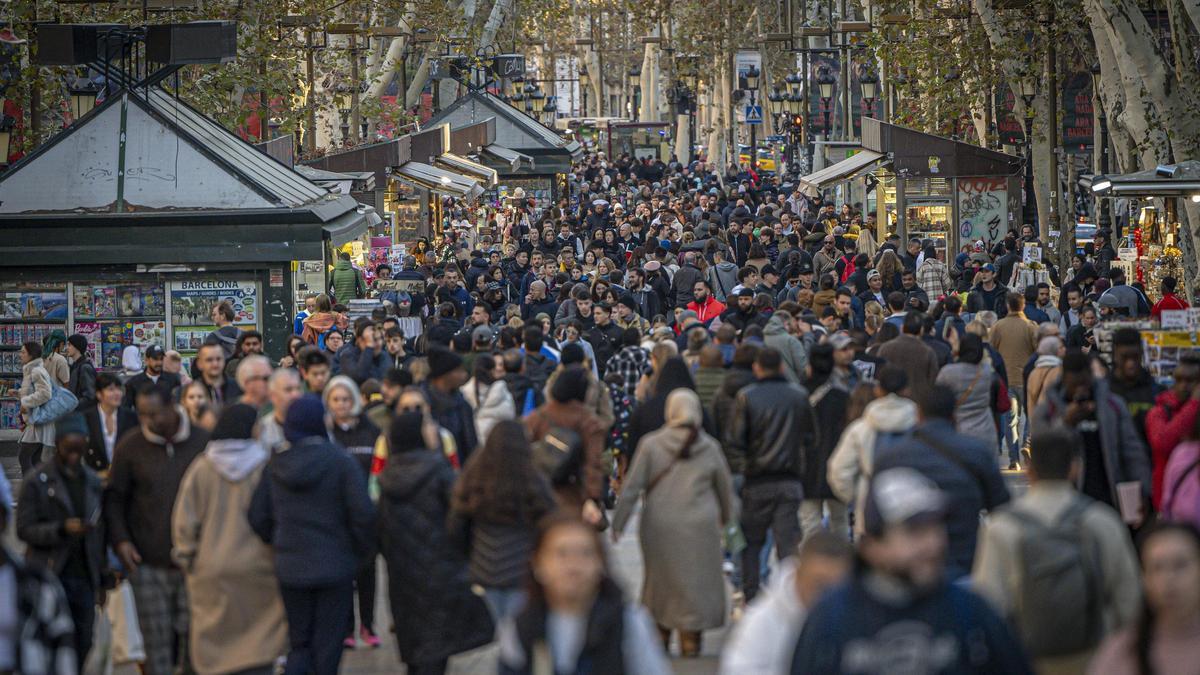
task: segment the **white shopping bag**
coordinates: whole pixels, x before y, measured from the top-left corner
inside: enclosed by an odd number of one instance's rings
[[[106,611],[98,611],[95,621],[95,627],[92,647],[87,656],[83,671],[84,675],[112,675],[113,671],[112,657],[112,627]]]
[[[109,593],[109,598],[106,604],[106,613],[111,624],[112,636],[112,663],[119,664],[145,661],[145,654],[143,640],[138,621],[132,588],[128,581],[122,581],[117,588]]]

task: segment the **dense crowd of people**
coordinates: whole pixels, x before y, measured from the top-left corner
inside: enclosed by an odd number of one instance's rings
[[[1021,245],[1037,240],[1032,227],[947,252],[939,241],[879,236],[875,216],[748,172],[598,155],[588,157],[573,170],[571,197],[540,213],[516,199],[481,228],[455,228],[364,274],[342,253],[330,273],[327,293],[308,296],[279,354],[269,353],[262,333],[233,327],[228,306],[213,307],[214,330],[185,369],[179,354],[150,346],[122,373],[97,372],[76,335],[22,345],[20,494],[0,496],[0,516],[13,519],[26,556],[4,551],[1,564],[0,673],[83,672],[91,647],[98,606],[127,584],[144,648],[143,673],[337,673],[344,649],[377,647],[390,629],[409,673],[444,673],[451,656],[496,642],[501,673],[664,673],[667,654],[700,655],[705,631],[733,623],[720,655],[722,673],[906,672],[1195,673],[1200,646],[1200,357],[1182,358],[1166,391],[1147,372],[1140,334],[1118,322],[1186,306],[1169,277],[1154,304],[1114,266],[1109,232],[1046,282],[1017,288]],[[609,544],[634,524],[645,564],[639,599],[628,598],[608,568]],[[376,624],[377,560],[386,572],[391,626]],[[1024,469],[1031,487],[1014,500],[1001,471]],[[1111,357],[1102,357],[1095,328],[1113,322]],[[370,316],[348,317],[350,299],[377,299]]]

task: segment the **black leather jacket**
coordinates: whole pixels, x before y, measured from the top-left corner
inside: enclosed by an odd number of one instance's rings
[[[799,480],[804,468],[805,457],[815,440],[815,419],[808,400],[808,392],[804,387],[791,383],[780,375],[750,384],[739,391],[735,400],[733,413],[725,440],[732,473],[743,473],[747,480],[789,478]]]

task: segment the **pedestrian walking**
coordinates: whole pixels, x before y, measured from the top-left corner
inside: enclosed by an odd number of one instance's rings
[[[69,363],[69,380],[67,386],[68,390],[75,395],[78,402],[76,410],[83,412],[95,406],[96,402],[96,368],[87,355],[87,341],[85,337],[78,334],[74,334],[67,338],[66,351]]]
[[[818,531],[804,537],[797,553],[782,562],[777,578],[748,606],[742,619],[736,623],[726,640],[722,650],[719,672],[723,675],[741,675],[746,672],[761,675],[784,675],[789,672],[794,649],[808,613],[826,591],[839,585],[850,572],[853,562],[853,551],[845,537],[831,532]]]
[[[1073,430],[1060,426],[1036,429],[1031,439],[1030,490],[1006,507],[990,513],[982,530],[971,584],[1017,629],[1039,673],[1077,673],[1083,670],[1104,637],[1130,624],[1136,616],[1140,596],[1137,575],[1137,563],[1127,530],[1113,509],[1080,494],[1070,482],[1082,469],[1079,438]]]
[[[172,513],[172,557],[185,576],[189,602],[189,642],[191,663],[197,673],[272,673],[275,660],[287,652],[287,624],[273,562],[273,552],[253,531],[247,518],[251,500],[268,460],[269,450],[252,437],[258,412],[246,404],[233,404],[223,412],[205,449],[184,474]]]
[[[702,631],[721,626],[726,618],[722,567],[722,533],[733,517],[732,479],[717,441],[703,431],[703,414],[698,395],[688,388],[673,390],[667,399],[665,427],[644,437],[623,482],[612,523],[614,541],[624,530],[639,500],[643,500],[639,533],[645,573],[641,598],[657,624],[666,649],[673,631],[679,631],[682,656],[693,657],[700,655]]]
[[[944,517],[949,503],[935,485],[912,468],[892,468],[873,475],[862,513],[864,526],[859,548],[859,560],[849,581],[826,594],[808,615],[795,650],[790,672],[796,675],[808,673],[1033,673],[1020,643],[1002,619],[982,599],[959,584],[947,583],[943,562],[947,541]]]
[[[320,399],[310,393],[290,404],[283,428],[288,445],[273,454],[251,500],[248,517],[251,527],[275,552],[275,572],[288,621],[289,650],[285,672],[289,675],[298,674],[334,675],[338,669],[353,607],[353,580],[370,548],[375,525],[375,510],[370,501],[358,462],[330,439],[323,405]]]
[[[588,370],[576,365],[559,373],[546,403],[524,418],[524,422],[532,442],[543,441],[550,434],[559,435],[557,430],[565,430],[577,435],[583,449],[577,473],[565,483],[553,485],[560,506],[578,515],[585,509],[598,524],[602,514],[596,505],[603,496],[603,479],[605,472],[602,455],[607,437],[602,423],[584,404],[588,386]]]
[[[459,390],[473,411],[477,438],[484,443],[495,425],[502,421],[514,420],[517,414],[516,405],[504,379],[504,363],[500,358],[491,354],[482,354],[475,359],[473,376]]]
[[[757,381],[738,391],[725,443],[731,465],[740,467],[744,482],[740,491],[742,504],[740,525],[747,542],[742,554],[743,573],[742,588],[747,603],[754,598],[760,584],[759,557],[769,532],[774,535],[776,553],[781,559],[793,552],[801,537],[799,510],[803,495],[802,472],[806,457],[815,447],[816,421],[809,403],[807,390],[785,379],[782,355],[772,348],[763,348],[758,354],[752,367]]]
[[[146,655],[142,671],[147,675],[172,675],[179,668],[190,668],[188,641],[189,621],[189,603],[183,574],[172,558],[171,514],[183,477],[194,460],[205,448],[209,440],[209,432],[192,426],[183,410],[172,403],[169,392],[149,385],[137,393],[136,404],[140,428],[123,436],[115,448],[104,499],[104,511],[110,541],[131,583]]]
[[[1142,537],[1141,552],[1142,582],[1145,589],[1145,602],[1136,623],[1113,635],[1102,645],[1087,672],[1096,675],[1141,675],[1147,673],[1162,675],[1182,675],[1193,672],[1200,661],[1200,534],[1192,524],[1163,523],[1150,528]]]
[[[106,477],[113,458],[113,454],[118,440],[131,430],[138,426],[137,413],[124,405],[124,387],[118,378],[111,373],[101,372],[96,377],[97,404],[83,413],[84,420],[87,426],[87,438],[88,446],[85,452],[84,461],[92,470]]]
[[[827,481],[828,462],[846,425],[847,409],[850,395],[841,378],[835,375],[835,350],[832,344],[818,344],[813,347],[809,357],[808,381],[812,388],[809,395],[809,403],[818,421],[816,445],[806,458],[803,468],[803,481],[804,496],[800,511],[802,534],[805,539],[824,527],[827,517],[829,531],[845,539],[850,535],[846,505],[836,498]]]
[[[44,365],[42,345],[35,341],[28,341],[23,344],[19,352],[19,358],[22,364],[22,377],[19,390],[19,403],[23,426],[19,442],[19,463],[22,476],[29,475],[35,466],[41,463],[44,452],[55,447],[53,422],[38,424],[32,423],[32,416],[37,409],[50,401],[53,393],[54,380]]]
[[[497,422],[478,453],[466,464],[453,492],[450,535],[464,546],[468,554],[470,580],[481,587],[494,621],[498,624],[520,610],[525,598],[524,584],[537,530],[537,521],[556,507],[549,483],[534,468],[529,440],[523,425],[515,420]]]
[[[339,375],[332,378],[322,393],[322,401],[329,416],[329,428],[332,439],[357,461],[360,469],[359,475],[362,479],[362,489],[366,489],[375,445],[380,435],[379,428],[363,413],[363,402],[361,392],[352,379],[344,375]],[[374,629],[376,585],[377,571],[376,560],[378,548],[377,538],[373,532],[368,541],[369,547],[362,552],[361,564],[354,581],[358,603],[358,636],[368,648],[378,648],[381,643]],[[343,642],[345,647],[352,648],[356,646],[354,613],[351,607],[349,630]]]
[[[412,675],[438,675],[445,672],[449,656],[487,644],[493,638],[494,626],[481,599],[472,593],[467,582],[467,558],[451,542],[446,526],[455,476],[444,455],[428,447],[423,439],[424,413],[403,411],[394,418],[389,434],[390,456],[379,478],[380,496],[381,550],[387,565],[389,598],[400,659]]]
[[[996,417],[993,402],[998,394],[998,379],[990,363],[983,363],[985,352],[982,339],[975,334],[964,334],[960,339],[957,361],[939,370],[936,381],[937,386],[947,388],[952,394],[951,406],[944,413],[952,415],[957,433],[970,437],[985,449],[992,464],[995,464],[999,449]]]
[[[23,481],[16,516],[16,535],[27,546],[26,561],[43,567],[56,576],[63,589],[74,628],[74,650],[76,661],[82,668],[92,647],[97,601],[103,597],[107,566],[101,509],[101,481],[82,461],[87,442],[87,428],[81,415],[74,413],[58,421],[55,431],[56,443],[54,455]],[[8,509],[12,500],[8,501],[0,509]]]
[[[556,514],[542,522],[531,563],[532,577],[529,599],[524,609],[501,630],[499,668],[500,675],[532,675],[536,673],[625,673],[629,675],[665,675],[670,669],[649,617],[642,607],[626,602],[620,589],[608,575],[602,542],[593,526],[570,514]]]

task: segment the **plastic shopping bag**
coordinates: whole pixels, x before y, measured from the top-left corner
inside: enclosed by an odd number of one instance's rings
[[[133,592],[130,584],[127,580],[121,582],[117,588],[110,592],[109,600],[106,605],[106,612],[112,628],[112,663],[119,664],[144,661],[146,657],[143,640],[137,616]]]

